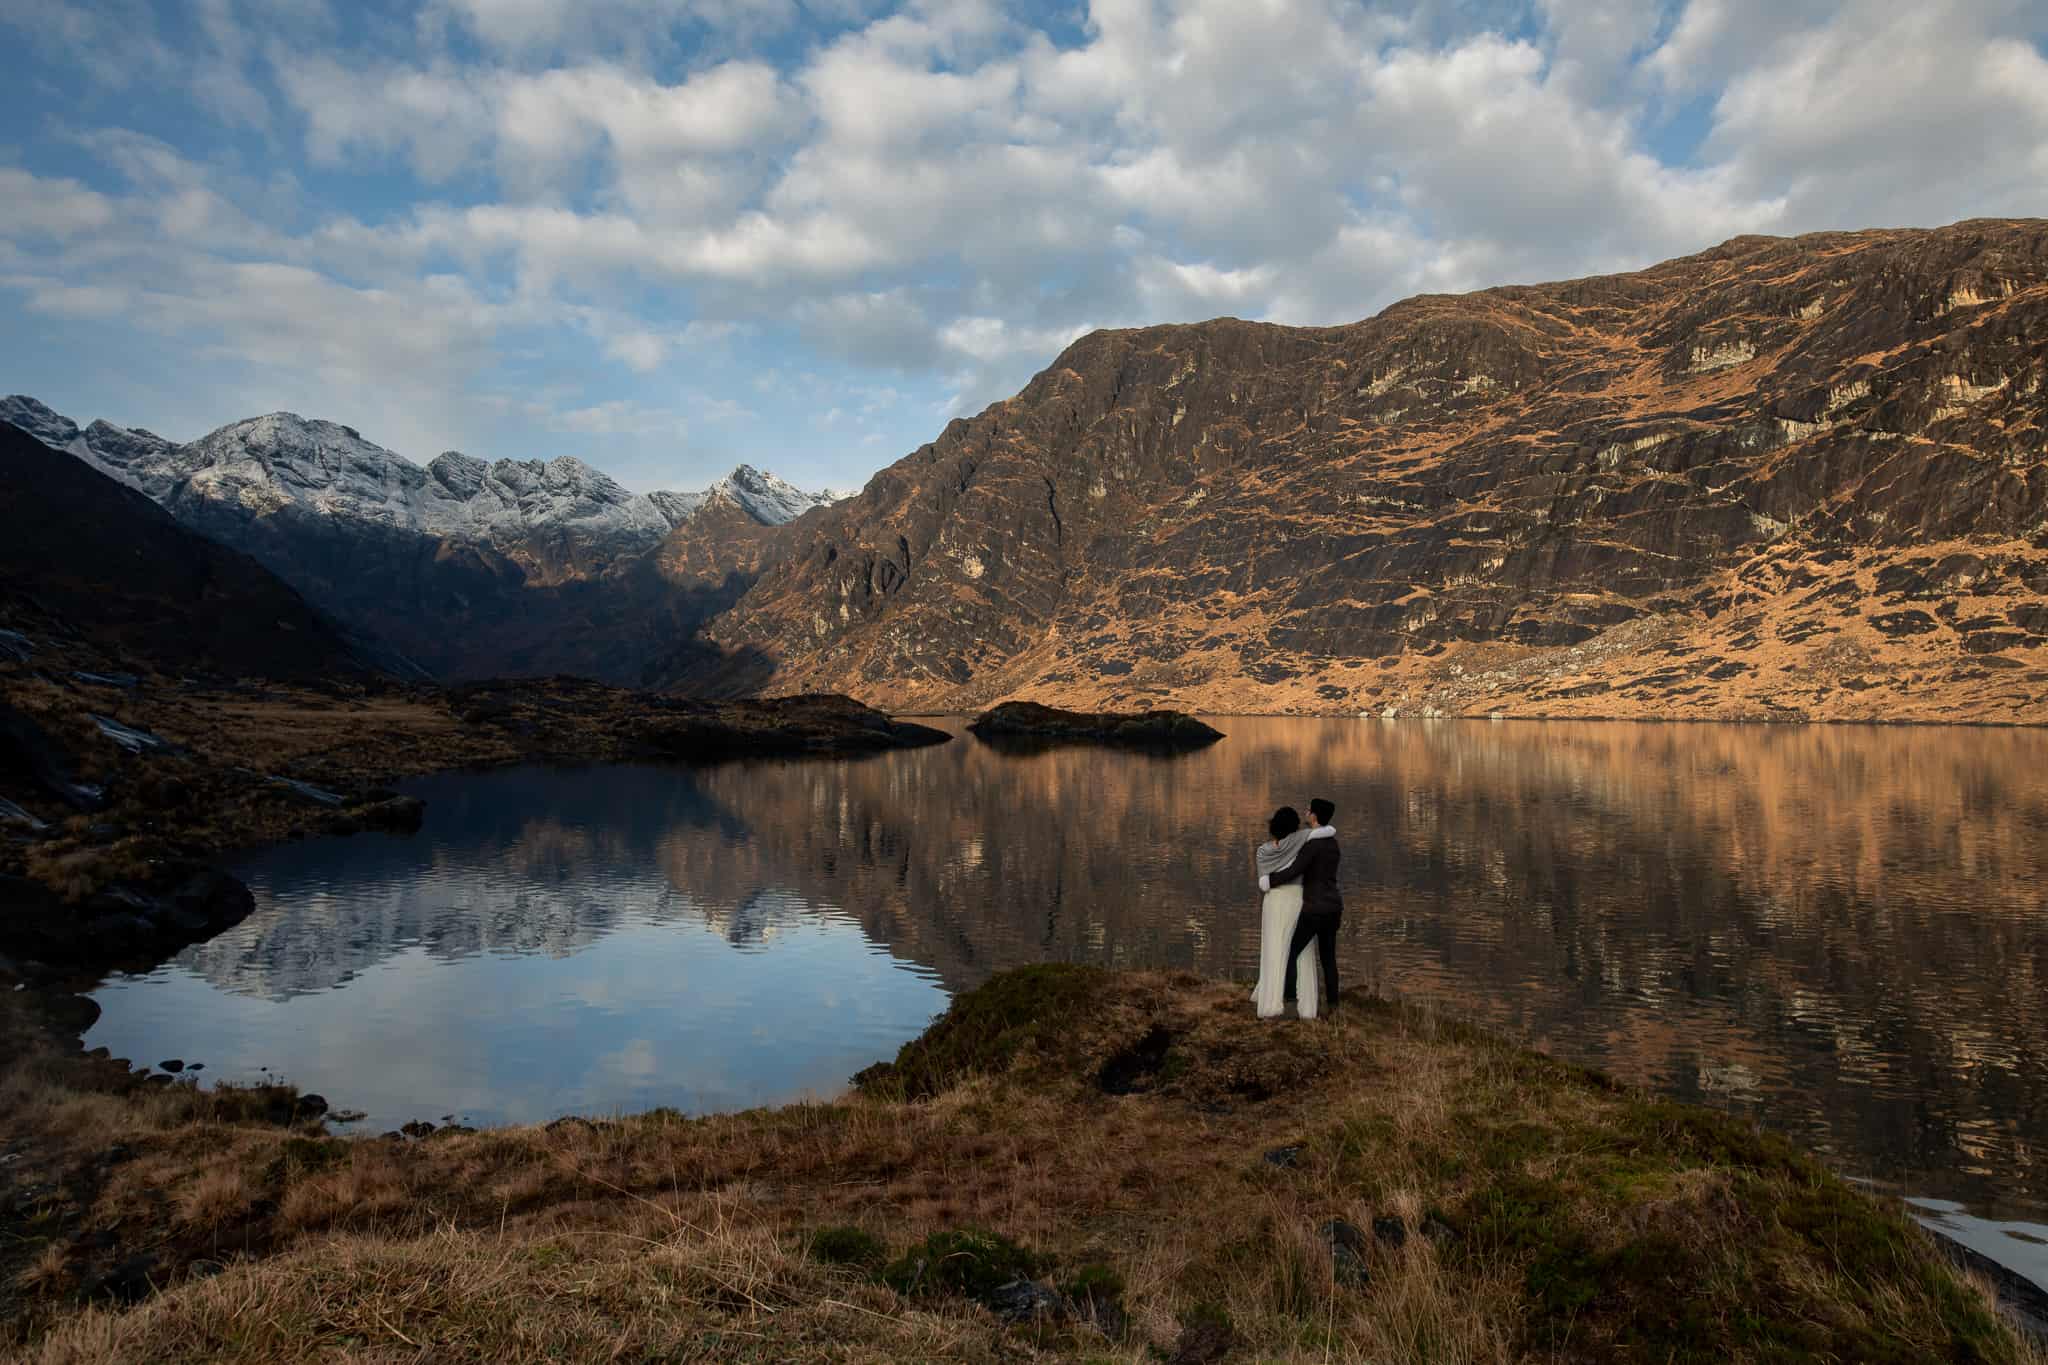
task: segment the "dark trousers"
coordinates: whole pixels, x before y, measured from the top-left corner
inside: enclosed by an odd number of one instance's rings
[[[1338,1000],[1339,984],[1336,948],[1336,934],[1341,921],[1341,913],[1304,913],[1300,915],[1287,956],[1283,992],[1283,999],[1296,999],[1296,967],[1298,956],[1313,939],[1317,946],[1322,981],[1327,988],[1331,1009],[1335,1008]]]

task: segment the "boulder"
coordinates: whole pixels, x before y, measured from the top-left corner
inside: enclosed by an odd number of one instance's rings
[[[105,806],[105,791],[98,785],[82,782],[75,776],[75,764],[67,748],[33,717],[10,704],[0,700],[0,781],[9,779],[46,792],[78,810],[87,812],[96,811]]]

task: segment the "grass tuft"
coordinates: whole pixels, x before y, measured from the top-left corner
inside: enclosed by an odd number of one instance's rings
[[[848,1225],[834,1225],[817,1230],[809,1239],[808,1248],[811,1258],[826,1264],[852,1267],[864,1270],[878,1270],[888,1261],[888,1248],[881,1239],[859,1227]]]
[[[1031,1053],[1051,1067],[1073,1057],[1066,1024],[1089,1009],[1110,979],[1102,969],[1068,964],[1040,964],[1002,973],[983,986],[958,997],[922,1035],[903,1046],[895,1061],[870,1067],[853,1078],[865,1093],[882,1098],[915,1100],[933,1097],[972,1075],[1004,1073],[1021,1054]]]
[[[948,1295],[983,1300],[998,1288],[1018,1280],[1034,1278],[1043,1268],[1044,1260],[1001,1234],[974,1229],[936,1232],[884,1267],[882,1281],[904,1297]]]

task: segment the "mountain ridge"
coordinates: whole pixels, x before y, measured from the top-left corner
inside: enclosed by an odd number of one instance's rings
[[[627,685],[640,684],[657,661],[683,654],[701,621],[738,595],[775,543],[777,530],[828,501],[745,463],[700,492],[634,494],[580,458],[490,461],[448,450],[422,466],[365,439],[354,427],[282,411],[240,420],[183,445],[99,420],[84,428],[31,397],[0,398],[0,416],[165,507],[182,525],[252,556],[350,627],[383,641],[445,679],[572,671]]]
[[[140,428],[125,428],[97,419],[85,428],[29,395],[0,397],[0,420],[6,420],[163,503],[179,497],[180,485],[209,474],[208,491],[227,483],[224,471],[242,463],[255,464],[276,483],[276,466],[322,465],[325,475],[356,475],[342,494],[380,493],[365,506],[388,508],[394,521],[421,532],[485,538],[496,525],[507,522],[515,532],[542,523],[617,510],[626,528],[660,537],[708,501],[726,497],[766,525],[781,524],[830,501],[744,462],[701,491],[634,494],[579,456],[490,461],[449,449],[423,465],[368,441],[352,426],[281,410],[232,422],[182,445]],[[316,477],[297,481],[300,487],[318,489],[332,486]],[[296,489],[281,489],[272,496],[292,497]],[[401,490],[396,504],[387,487]]]
[[[1226,319],[1084,335],[1022,389],[876,474],[860,495],[821,514],[707,634],[747,656],[767,691],[839,690],[910,710],[965,711],[1014,697],[1092,711],[1154,704],[1209,711],[2048,720],[2048,448],[2042,334],[2048,334],[2048,221],[1977,220],[1942,228],[1746,238],[1623,275],[1406,299],[1359,323],[1311,329]]]

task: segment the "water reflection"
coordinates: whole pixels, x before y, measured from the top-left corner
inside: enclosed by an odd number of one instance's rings
[[[366,837],[273,850],[243,867],[263,907],[250,922],[145,981],[110,984],[95,1038],[128,1053],[258,1059],[354,1103],[377,1103],[374,1066],[413,1069],[404,1092],[506,1119],[659,1102],[705,1107],[829,1084],[913,1034],[943,998],[1004,966],[1047,958],[1250,974],[1258,929],[1247,852],[1272,805],[1324,793],[1338,802],[1349,904],[1341,945],[1350,979],[1440,1000],[1575,1057],[1688,1098],[1752,1113],[1834,1152],[1844,1166],[2007,1219],[2048,1214],[2042,1143],[2048,1132],[2048,734],[2004,731],[1228,719],[1222,744],[1172,760],[1083,749],[1003,756],[971,741],[870,760],[742,764],[707,770],[516,771],[422,782],[429,824],[415,840]],[[286,1056],[279,1041],[304,1035],[318,1043]]]

